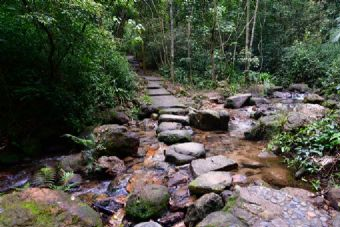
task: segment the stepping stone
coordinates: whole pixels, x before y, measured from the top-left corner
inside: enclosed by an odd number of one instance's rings
[[[161,225],[155,222],[151,221],[150,222],[146,222],[140,223],[134,226],[135,227],[162,227]]]
[[[159,114],[165,114],[180,115],[187,115],[189,112],[189,110],[184,108],[168,108],[164,109],[161,109],[159,112]]]
[[[158,134],[158,140],[167,144],[171,144],[180,143],[189,142],[192,140],[191,135],[191,131],[187,130],[167,130],[169,131],[164,131]]]
[[[158,88],[160,89],[150,89],[148,90],[148,94],[151,96],[162,96],[171,95],[170,92],[163,88]]]
[[[142,78],[144,78],[149,81],[163,81],[163,78],[159,77],[149,76],[145,76]]]
[[[247,104],[252,96],[250,93],[246,93],[248,94],[240,94],[232,96],[226,99],[225,107],[228,108],[236,108],[234,109],[240,108]]]
[[[165,122],[175,122],[180,123],[184,125],[189,125],[189,117],[187,116],[183,116],[168,114],[162,114],[161,116],[160,114],[159,121],[160,123]]]
[[[211,213],[202,220],[196,227],[230,227],[245,227],[249,226],[245,224],[239,219],[232,214],[224,211],[219,211]],[[266,223],[262,226],[275,226],[273,225],[266,225]]]
[[[230,172],[212,171],[201,175],[194,180],[190,182],[189,187],[189,189],[191,193],[200,195],[212,192],[219,193],[223,191],[225,189],[230,187],[232,183],[232,178]]]
[[[175,130],[180,130],[182,128],[182,124],[181,123],[173,122],[163,122],[159,124],[157,130],[156,129],[157,133],[159,133],[164,131]]]
[[[176,97],[167,95],[169,96],[151,96],[151,106],[157,109],[172,108],[185,108],[185,106],[179,102],[179,101]]]
[[[205,156],[205,149],[203,144],[191,142],[187,142],[189,143],[185,143],[173,145],[168,148],[165,153],[166,160],[167,162],[171,162],[179,165],[188,163],[195,159]]]
[[[203,159],[199,159],[192,161],[191,166],[192,171],[194,175],[195,176],[199,176],[208,172],[213,171],[229,171],[237,168],[238,164],[233,160],[221,155],[217,155],[219,156],[214,156]]]
[[[148,83],[147,88],[150,89],[157,89],[162,88],[161,84],[159,82],[155,81],[148,81]]]
[[[230,118],[228,112],[224,110],[219,111],[209,110],[204,110],[200,111],[190,112],[189,116],[190,120],[190,124],[194,127],[202,130],[209,131],[218,130],[222,130],[227,131],[228,129],[228,125]]]

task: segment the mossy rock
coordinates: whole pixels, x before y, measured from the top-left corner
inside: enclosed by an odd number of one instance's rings
[[[0,197],[0,227],[20,227],[18,226],[32,227],[102,227],[102,223],[99,214],[97,213],[91,208],[77,199],[71,199],[71,196],[61,191],[46,189],[32,188],[20,192],[16,192]]]
[[[134,192],[129,196],[126,207],[126,212],[128,216],[134,219],[139,220],[147,220],[150,218],[155,218],[160,216],[166,211],[168,204],[170,196],[169,195],[168,190],[165,186],[157,185],[146,185],[142,190]]]

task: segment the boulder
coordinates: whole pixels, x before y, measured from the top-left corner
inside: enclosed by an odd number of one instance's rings
[[[274,98],[285,99],[291,98],[292,96],[293,95],[289,92],[275,91],[272,95]]]
[[[191,162],[191,169],[194,175],[195,176],[199,176],[205,173],[212,171],[229,171],[237,168],[238,164],[233,160],[221,155],[217,155],[219,156],[214,156],[203,159],[198,159]]]
[[[140,223],[134,226],[135,227],[162,227],[161,225],[153,221],[149,221],[151,222],[146,222]]]
[[[101,156],[96,162],[95,166],[96,172],[102,173],[110,176],[115,177],[123,173],[126,169],[124,162],[122,160],[115,156]]]
[[[64,192],[55,190],[36,188],[31,188],[23,191],[11,193],[0,197],[0,226],[7,227],[31,226],[38,227],[63,227],[67,226],[72,227],[101,227],[102,225],[100,215],[87,205],[79,200]]]
[[[166,109],[161,109],[159,112],[160,115],[164,114],[179,115],[187,115],[189,112],[189,110],[184,108],[164,108]]]
[[[82,173],[85,171],[86,165],[86,160],[83,155],[83,153],[76,153],[78,154],[73,154],[66,156],[62,157],[62,158],[59,164],[60,168],[68,172]]]
[[[201,110],[203,111],[199,111],[191,112],[189,115],[190,120],[190,124],[194,127],[199,129],[208,131],[213,130],[228,130],[228,125],[230,118],[228,112],[224,110],[220,111],[208,110]]]
[[[157,133],[159,133],[164,131],[173,130],[180,130],[182,128],[182,124],[181,123],[173,122],[163,122],[159,124],[157,130],[156,129]]]
[[[190,182],[189,187],[190,192],[194,194],[199,194],[197,195],[213,192],[218,193],[222,192],[225,188],[229,188],[230,187],[232,182],[232,178],[229,172],[216,171],[212,171],[201,175],[192,181]]]
[[[180,123],[184,125],[189,125],[189,117],[187,116],[182,116],[170,114],[163,114],[161,115],[160,115],[159,119],[159,123],[166,122],[175,122]]]
[[[283,87],[281,86],[271,86],[271,87],[267,89],[267,93],[268,95],[272,95],[274,92],[278,92],[283,91]]]
[[[308,116],[302,113],[298,112],[290,112],[289,114],[288,112],[287,120],[285,124],[284,125],[284,129],[287,131],[291,131],[299,128],[311,122],[311,118]]]
[[[248,131],[244,133],[246,139],[249,140],[256,140],[269,139],[278,132],[280,132],[281,131],[286,120],[286,116],[279,114],[275,114],[277,115],[270,115],[261,117],[257,123]]]
[[[303,83],[299,83],[297,84],[291,84],[288,89],[291,91],[303,93],[307,92],[309,89],[308,85]]]
[[[249,103],[251,105],[255,105],[257,106],[265,104],[269,104],[270,102],[269,100],[263,97],[251,97]]]
[[[139,220],[146,220],[152,218],[160,217],[164,212],[167,208],[170,196],[169,195],[167,187],[160,185],[154,185],[146,185],[140,190],[134,191],[129,197],[126,204],[126,214],[132,218]]]
[[[159,219],[157,221],[161,224],[166,227],[173,226],[184,219],[184,213],[182,212],[175,212],[173,213],[167,213],[166,215]]]
[[[103,119],[103,123],[106,124],[116,124],[123,125],[128,123],[129,121],[129,117],[123,112],[117,111],[110,109],[108,110],[103,112],[101,118]]]
[[[222,200],[221,196],[218,195],[214,193],[210,193],[204,195],[198,199],[195,203],[188,208],[184,221],[186,225],[186,226],[190,227],[194,226],[205,217],[209,214],[215,211],[217,211],[223,208],[224,204]]]
[[[108,156],[116,156],[120,157],[133,156],[137,155],[139,144],[140,143],[138,134],[133,132],[129,132],[127,128],[123,126],[117,125],[103,125],[94,129],[95,141],[97,145],[101,147],[101,149],[97,149],[95,153],[96,157],[100,157],[105,155]]]
[[[149,118],[153,113],[157,113],[158,112],[158,108],[155,107],[151,105],[142,104],[144,105],[141,105],[140,110],[138,114],[138,118],[142,120],[142,119],[147,118]]]
[[[180,143],[189,142],[192,140],[191,136],[191,132],[188,130],[167,130],[169,131],[164,131],[158,134],[158,140],[167,144],[171,144]]]
[[[222,211],[218,211],[210,214],[201,221],[196,227],[246,227],[249,225],[246,225],[240,221],[240,219],[229,213]]]
[[[227,98],[225,104],[225,108],[231,108],[235,109],[240,108],[248,104],[249,101],[252,96],[250,93],[246,93],[248,94],[238,94]]]
[[[326,108],[320,105],[316,104],[306,104],[300,103],[299,105],[298,103],[294,109],[295,112],[298,112],[305,115],[312,120],[316,120],[321,118],[324,117],[327,110]]]
[[[320,104],[324,102],[325,100],[324,98],[317,94],[307,94],[304,98],[304,102],[307,103],[316,104]]]
[[[180,165],[188,163],[195,159],[205,156],[205,149],[203,144],[191,142],[187,142],[189,143],[185,143],[173,145],[169,147],[168,148],[165,153],[166,161],[174,163]]]
[[[330,203],[333,208],[337,210],[340,210],[340,188],[332,188],[327,192],[326,197],[327,199]]]

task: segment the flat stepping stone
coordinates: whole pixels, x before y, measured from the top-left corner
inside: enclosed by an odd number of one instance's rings
[[[250,93],[246,93],[248,94],[238,94],[227,98],[225,103],[225,107],[228,108],[236,108],[234,109],[240,108],[247,104],[252,96]]]
[[[157,109],[174,108],[185,108],[185,106],[181,103],[179,101],[176,97],[167,95],[169,96],[151,96],[151,106]]]
[[[204,218],[201,222],[196,225],[196,227],[230,227],[245,227],[249,226],[245,224],[239,219],[232,214],[224,211],[219,211],[211,213],[209,215]],[[273,226],[271,225],[262,225],[265,226]]]
[[[135,227],[162,227],[161,225],[155,222],[151,221],[150,222],[146,222],[140,223],[134,226]]]
[[[183,116],[168,114],[162,114],[161,116],[160,114],[159,121],[160,123],[165,122],[175,122],[180,123],[184,125],[189,125],[189,117],[187,116]]]
[[[189,185],[189,189],[192,194],[196,194],[199,195],[208,193],[212,192],[219,193],[223,191],[225,189],[230,187],[232,183],[232,177],[230,173],[228,172],[216,171],[212,171],[201,175],[192,181],[191,181]]]
[[[162,86],[159,82],[155,81],[148,81],[148,83],[147,88],[150,89],[158,89],[162,88]]]
[[[142,78],[144,78],[149,81],[163,81],[163,78],[159,77],[151,76],[145,76]]]
[[[187,130],[167,130],[169,131],[164,131],[158,134],[158,140],[165,143],[170,145],[171,144],[189,142],[191,142],[192,139],[191,134],[192,134],[191,131]]]
[[[161,109],[159,112],[159,114],[165,114],[180,115],[187,115],[189,112],[189,110],[185,108],[168,108],[164,109]]]
[[[156,132],[159,133],[164,131],[175,130],[179,130],[183,127],[181,123],[173,122],[163,122],[159,124],[157,129]]]
[[[188,163],[195,159],[205,156],[206,151],[203,144],[192,142],[187,142],[189,143],[185,143],[173,145],[168,148],[165,153],[166,161],[180,165]]]
[[[238,164],[233,160],[221,155],[217,155],[219,156],[214,156],[203,159],[199,159],[192,161],[191,166],[192,171],[194,175],[195,176],[199,176],[208,172],[213,171],[229,171],[237,168]]]
[[[150,89],[148,90],[148,94],[151,96],[161,96],[166,95],[164,96],[169,95],[171,95],[170,92],[163,88],[158,88],[160,89]]]

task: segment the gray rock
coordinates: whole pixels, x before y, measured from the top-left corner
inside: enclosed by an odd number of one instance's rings
[[[65,171],[78,173],[82,173],[85,171],[86,165],[87,164],[82,152],[77,154],[73,154],[66,156],[64,156],[61,160],[59,164],[61,169],[62,168]]]
[[[246,227],[248,226],[243,223],[236,217],[229,213],[222,211],[218,211],[210,214],[201,221],[196,227]]]
[[[194,226],[205,217],[209,214],[215,211],[222,209],[224,205],[221,197],[218,195],[214,193],[210,193],[204,195],[198,199],[195,203],[188,208],[184,221],[187,227],[188,226],[189,227]]]
[[[304,102],[307,103],[316,104],[320,104],[325,101],[325,99],[319,95],[317,94],[307,94],[304,98]]]
[[[291,84],[288,89],[291,91],[294,91],[304,93],[308,91],[309,89],[308,85],[303,83],[299,83],[301,84]]]
[[[219,193],[223,191],[226,188],[230,187],[232,182],[232,178],[229,172],[213,171],[209,172],[201,175],[192,181],[190,182],[189,187],[190,192],[194,194],[203,194],[213,192]]]
[[[178,130],[182,128],[182,124],[181,123],[173,122],[163,122],[159,124],[157,129],[157,133],[164,132],[162,131],[174,130]]]
[[[238,164],[233,160],[227,158],[227,157],[220,155],[216,156],[214,156],[203,159],[200,159],[192,161],[191,166],[192,171],[194,175],[195,176],[199,176],[205,173],[212,171],[227,171],[235,169],[238,167]]]
[[[229,97],[226,99],[225,106],[227,108],[236,108],[234,109],[240,108],[246,105],[249,101],[252,95],[249,93],[247,94],[240,94]]]
[[[110,176],[115,177],[119,175],[125,171],[126,169],[124,162],[120,159],[118,157],[112,156],[106,157],[108,156],[102,156],[97,160],[95,165],[96,167],[96,172],[104,175],[106,174]]]
[[[187,115],[189,112],[189,110],[185,108],[164,108],[166,109],[161,109],[159,112],[159,114],[165,114],[180,115]]]
[[[135,227],[162,227],[161,225],[155,222],[151,221],[150,222],[146,222],[140,223],[134,226]]]
[[[275,91],[272,96],[275,98],[286,99],[293,97],[291,96],[293,95],[289,92]]]
[[[256,140],[269,139],[278,132],[282,130],[284,122],[286,118],[285,116],[280,114],[275,114],[277,115],[270,115],[261,117],[257,123],[248,131],[244,133],[244,135],[247,140]]]
[[[160,115],[159,119],[159,123],[166,122],[175,122],[180,123],[184,125],[189,125],[189,117],[187,116],[182,116],[170,114],[163,114],[161,115]]]
[[[158,134],[158,140],[167,144],[171,144],[180,143],[189,142],[192,140],[191,136],[191,132],[188,130],[167,130],[169,131],[164,131]]]
[[[176,164],[185,164],[190,162],[195,159],[205,156],[205,149],[203,144],[191,142],[187,142],[189,143],[185,143],[173,145],[168,148],[165,153],[166,159],[166,161],[175,163]]]
[[[206,131],[213,130],[228,130],[228,125],[230,118],[228,112],[224,110],[220,111],[208,110],[203,110],[201,111],[191,112],[189,115],[190,120],[190,124],[195,127],[202,130],[208,130]]]
[[[269,88],[268,87],[267,94],[269,95],[271,95],[275,92],[284,90],[283,89],[283,87],[281,86],[273,86]]]
[[[326,197],[328,201],[329,199],[329,201],[334,209],[339,210],[340,210],[340,188],[332,188],[327,192]]]
[[[304,114],[303,113],[295,112],[290,112],[287,117],[287,121],[284,125],[284,129],[287,131],[291,131],[301,127],[311,122],[310,118]]]
[[[143,104],[140,109],[140,112],[138,114],[138,118],[140,119],[149,118],[153,113],[157,113],[158,111],[159,110],[155,107],[150,105]]]
[[[249,100],[250,105],[254,105],[258,106],[264,104],[269,104],[270,102],[269,100],[263,97],[251,97],[250,102]]]
[[[232,195],[233,197],[233,191],[229,190],[226,190],[221,193],[222,200],[223,198],[224,203],[228,203],[227,202]]]

